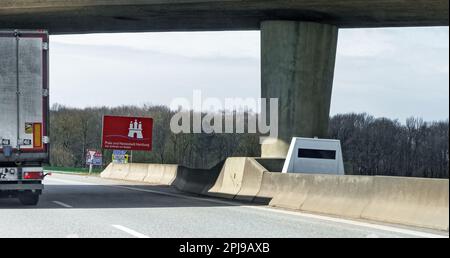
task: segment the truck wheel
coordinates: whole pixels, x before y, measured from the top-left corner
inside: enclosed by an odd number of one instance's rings
[[[22,192],[24,193],[20,193],[18,197],[22,205],[31,206],[35,206],[38,204],[39,200],[39,194],[30,192]]]

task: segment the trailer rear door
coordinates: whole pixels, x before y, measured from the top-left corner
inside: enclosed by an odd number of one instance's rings
[[[2,149],[10,146],[16,153],[19,149],[21,153],[33,153],[46,152],[47,148],[46,144],[48,107],[48,35],[45,31],[0,31],[0,152],[3,153]]]

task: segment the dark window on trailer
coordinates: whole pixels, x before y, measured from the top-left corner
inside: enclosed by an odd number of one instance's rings
[[[336,151],[330,150],[323,150],[311,149],[299,148],[298,151],[298,157],[301,158],[305,158],[324,159],[328,159],[335,160],[336,158]]]

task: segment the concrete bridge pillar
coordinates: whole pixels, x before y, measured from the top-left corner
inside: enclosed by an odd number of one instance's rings
[[[288,21],[264,21],[261,25],[262,63],[262,98],[279,98],[279,135],[274,144],[262,144],[262,157],[285,158],[287,154],[290,142],[292,137],[326,137],[328,128],[330,107],[337,46],[338,30],[337,26],[310,22]]]

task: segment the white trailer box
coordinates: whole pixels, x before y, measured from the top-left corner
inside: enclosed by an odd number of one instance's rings
[[[345,174],[342,154],[341,145],[339,140],[311,138],[293,138],[289,150],[282,172],[285,173],[296,173],[319,174],[328,174],[343,175]]]
[[[49,110],[48,81],[48,33],[42,30],[24,31],[13,30],[5,31],[0,30],[0,195],[18,195],[24,204],[37,204],[37,197],[41,192],[43,187],[41,183],[43,176],[42,164],[47,162],[49,157],[48,148],[48,122]]]

